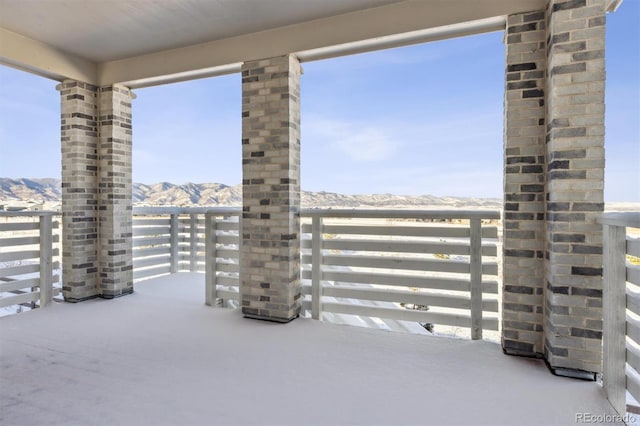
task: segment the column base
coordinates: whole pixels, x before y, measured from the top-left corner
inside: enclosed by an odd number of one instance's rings
[[[299,317],[299,313],[290,318],[283,318],[267,316],[251,313],[246,312],[243,308],[243,317],[245,318],[272,322],[281,323],[288,323],[295,319]]]
[[[503,337],[501,343],[502,349],[504,354],[510,355],[526,357],[543,358],[543,354],[535,351],[535,347],[534,343],[518,341],[518,340],[507,339]]]
[[[128,289],[118,290],[114,292],[112,291],[106,291],[102,293],[99,297],[105,299],[112,299],[117,298],[131,294],[133,294],[134,290],[135,289],[132,288]]]
[[[71,303],[77,303],[93,299],[100,297],[100,296],[96,294],[94,295],[88,296],[80,298],[76,298],[64,296],[63,297],[64,302]]]
[[[597,377],[597,373],[583,370],[569,368],[559,367],[552,367],[545,358],[545,362],[551,373],[556,376],[571,378],[589,381],[596,381]]]
[[[506,355],[522,357],[541,359],[545,359],[542,353],[533,352],[516,349],[508,348],[503,347],[502,349],[504,354]]]

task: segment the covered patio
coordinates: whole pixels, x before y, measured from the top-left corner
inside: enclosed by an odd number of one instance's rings
[[[243,320],[238,310],[214,309],[203,305],[204,281],[199,273],[179,273],[138,283],[132,296],[111,301],[97,299],[80,304],[54,303],[52,307],[2,319],[0,330],[0,374],[2,378],[0,423],[8,425],[47,424],[86,425],[422,425],[560,425],[576,423],[580,414],[616,418],[600,384],[552,376],[541,359],[502,356],[500,345],[488,342],[444,338],[336,325],[302,318],[286,325]]]
[[[626,238],[626,227],[638,227],[638,215],[611,224],[614,246],[603,249],[605,37],[606,12],[615,11],[621,0],[389,0],[158,2],[41,2],[33,15],[28,2],[0,0],[0,63],[60,81],[62,174],[61,261],[64,304],[1,320],[2,423],[139,424],[569,424],[615,414],[598,383],[559,378],[548,373],[596,380],[608,358],[625,367],[624,289],[626,256],[640,253]],[[300,184],[300,85],[303,62],[490,31],[504,31],[504,182],[500,277],[490,288],[500,298],[488,304],[499,316],[490,320],[502,343],[450,340],[341,327],[299,317],[304,299],[303,278],[322,283],[325,254],[321,241],[328,228],[319,215],[301,227]],[[217,310],[202,304],[203,286],[182,273],[134,285],[135,225],[132,206],[132,106],[137,88],[230,73],[242,74],[242,165],[243,205],[237,224],[237,264],[224,266],[237,275],[240,311]],[[470,257],[462,269],[471,277],[455,284],[472,296],[447,298],[447,302],[479,313],[483,311],[482,219],[471,217],[461,254]],[[397,244],[385,233],[378,249],[439,254],[440,242]],[[603,254],[612,253],[616,299],[609,303],[603,281]],[[320,290],[312,290],[314,318],[326,307],[354,312],[353,308],[322,302]],[[617,412],[625,413],[624,373],[613,382]],[[605,318],[616,339],[615,353],[602,350]],[[216,264],[215,227],[205,236],[212,249],[203,254],[205,264]],[[215,300],[217,270],[208,277],[207,302]],[[451,282],[434,275],[419,282],[440,289]],[[151,240],[171,240],[171,259],[179,257],[177,238],[152,235]],[[472,314],[472,336],[481,337],[482,314]],[[415,259],[402,259],[404,267],[425,272]],[[333,289],[335,297],[355,294],[349,288]],[[319,236],[305,247],[303,232]],[[289,325],[241,320],[241,316]],[[379,259],[356,259],[368,267]],[[173,217],[165,224],[172,229],[180,225]],[[317,253],[304,259],[303,248]],[[640,382],[629,375],[632,390]]]

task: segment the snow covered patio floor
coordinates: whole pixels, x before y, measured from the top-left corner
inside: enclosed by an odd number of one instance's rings
[[[129,425],[505,425],[576,425],[576,414],[614,415],[598,383],[552,376],[542,361],[503,355],[500,347],[492,343],[415,335],[328,324],[301,318],[286,325],[243,319],[239,311],[204,306],[204,275],[179,274],[137,283],[135,294],[111,301],[98,299],[78,304],[61,304],[0,319],[0,424]]]

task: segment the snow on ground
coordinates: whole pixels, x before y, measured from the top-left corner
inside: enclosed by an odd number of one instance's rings
[[[34,424],[95,425],[529,425],[571,425],[581,412],[600,417],[614,415],[598,383],[552,376],[542,361],[503,355],[499,346],[491,342],[460,340],[335,325],[303,318],[284,325],[242,318],[239,311],[204,306],[204,276],[184,273],[137,283],[135,294],[110,301],[98,299],[77,304],[55,303],[50,307],[0,319],[0,425]]]

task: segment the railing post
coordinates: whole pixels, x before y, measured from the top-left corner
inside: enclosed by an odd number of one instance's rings
[[[40,248],[40,307],[44,307],[52,302],[53,290],[53,279],[52,258],[53,254],[52,215],[47,214],[39,217]]]
[[[197,242],[198,244],[197,237],[197,214],[190,213],[190,272],[197,272]]]
[[[216,287],[217,283],[216,276],[216,232],[217,224],[215,214],[208,212],[205,215],[205,297],[205,303],[209,306],[216,306]]]
[[[179,227],[178,214],[172,213],[170,216],[170,273],[174,273],[178,272],[179,264],[179,242],[178,238],[179,232]]]
[[[244,237],[243,230],[243,223],[244,223],[242,210],[241,209],[238,215],[238,238],[239,236],[238,245],[238,269],[239,267],[238,276],[238,302],[239,306],[243,306],[243,299],[245,291],[243,284],[243,262],[244,262],[242,254],[243,252]]]
[[[626,375],[625,371],[626,357],[626,345],[625,341],[626,331],[626,230],[625,226],[603,225],[603,232],[603,341],[603,384],[607,397],[614,408],[620,415],[624,416],[626,412]]]
[[[471,338],[474,340],[482,339],[482,334],[483,330],[482,323],[482,313],[483,309],[482,298],[482,247],[481,242],[482,232],[480,219],[470,219],[470,286],[471,308]]]
[[[322,293],[322,247],[323,229],[322,217],[318,215],[314,215],[312,218],[312,285],[311,289],[312,303],[312,318],[318,320],[322,318],[322,305],[321,301]]]

